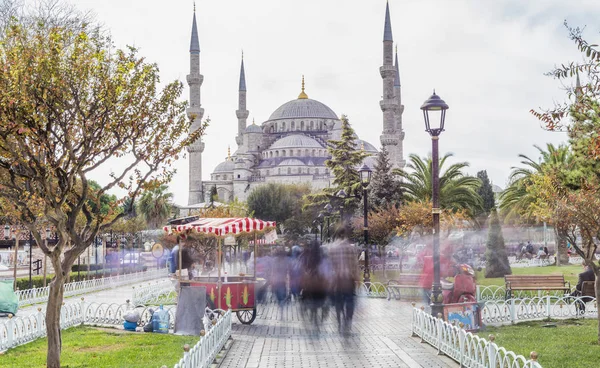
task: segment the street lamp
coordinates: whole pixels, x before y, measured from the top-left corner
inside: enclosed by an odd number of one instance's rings
[[[433,236],[433,255],[434,271],[431,301],[431,314],[436,318],[439,314],[443,315],[443,299],[440,281],[440,261],[439,238],[439,220],[441,211],[439,207],[439,165],[438,140],[439,136],[444,129],[446,110],[450,107],[436,94],[434,89],[433,95],[426,100],[420,108],[423,112],[426,130],[431,135],[432,143],[432,194]]]
[[[365,257],[364,282],[368,285],[370,282],[369,251],[370,249],[369,245],[368,222],[368,209],[367,188],[369,184],[371,179],[372,171],[365,163],[359,170],[361,183],[363,190],[363,205],[364,227]]]
[[[332,206],[328,202],[324,208],[325,212],[325,215],[327,219],[327,237],[326,239],[329,244],[330,240],[330,217],[332,213]]]
[[[9,239],[10,235],[10,227],[7,223],[4,228],[4,239],[7,240]]]

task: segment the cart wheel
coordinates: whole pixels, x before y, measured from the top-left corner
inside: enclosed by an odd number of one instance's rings
[[[252,309],[254,310],[245,310],[237,311],[236,314],[239,321],[243,324],[248,324],[246,325],[252,324],[256,317],[256,308]]]

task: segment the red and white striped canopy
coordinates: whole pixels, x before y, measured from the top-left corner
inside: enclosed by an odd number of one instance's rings
[[[186,224],[173,226],[175,231],[180,232],[193,231],[201,233],[213,234],[219,236],[223,236],[229,234],[238,234],[246,232],[258,231],[263,230],[269,227],[276,227],[276,221],[266,221],[250,218],[200,218],[197,220]],[[165,231],[174,230],[168,227],[164,227]]]

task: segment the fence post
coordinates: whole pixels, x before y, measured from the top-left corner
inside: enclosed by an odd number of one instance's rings
[[[516,320],[515,300],[514,298],[510,298],[512,299],[509,299],[510,305],[510,320],[511,324],[514,324]]]
[[[81,321],[81,325],[83,325],[85,322],[86,311],[86,307],[85,298],[83,297],[81,297],[80,308],[80,313],[81,313],[80,317]]]
[[[440,355],[442,354],[441,350],[442,340],[442,331],[443,325],[442,314],[438,312],[436,322],[438,338],[437,347],[438,351],[438,355]]]
[[[190,358],[189,353],[190,348],[189,344],[185,344],[183,347],[184,353],[184,358],[183,356],[184,364],[186,367],[191,366],[190,362]]]
[[[37,330],[36,332],[38,336],[43,335],[44,330],[42,326],[43,326],[44,315],[42,313],[42,308],[38,306],[36,315],[37,325]]]
[[[481,299],[481,294],[480,285],[477,285],[476,288],[476,301],[480,301]]]
[[[550,296],[547,291],[546,300],[546,318],[550,318],[550,311],[551,307]]]
[[[14,322],[12,321],[13,315],[14,314],[10,314],[8,315],[7,328],[7,348],[9,348],[13,347],[14,341],[14,337],[13,333],[14,327]]]
[[[461,368],[463,367],[463,360],[465,348],[466,333],[462,328],[459,332],[459,364]]]
[[[496,344],[494,343],[495,339],[495,335],[489,335],[488,338],[489,338],[488,347],[488,360],[489,364],[485,366],[490,367],[496,367],[496,356],[495,352],[497,349],[495,348]]]

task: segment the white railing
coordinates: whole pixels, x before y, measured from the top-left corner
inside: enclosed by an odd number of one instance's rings
[[[476,297],[478,301],[505,300],[506,296],[506,288],[503,286],[492,285],[486,286],[477,285]],[[521,299],[538,297],[539,298],[549,295],[555,297],[563,297],[565,293],[564,291],[546,291],[542,290],[528,291],[517,290],[512,292],[512,297],[516,299],[523,298]],[[571,292],[575,290],[575,287],[571,287]]]
[[[159,304],[175,304],[177,295],[175,287],[176,280],[163,279],[145,286],[137,287],[133,287],[133,292],[132,301],[134,305]]]
[[[596,299],[589,297],[570,297],[545,296],[539,297],[521,299],[497,300],[487,301],[482,309],[481,315],[483,324],[494,324],[498,325],[550,318],[557,319],[583,317],[592,317],[597,318],[598,309]]]
[[[152,314],[150,309],[157,310],[158,306],[140,306],[134,308],[132,304],[100,303],[88,303],[81,297],[81,301],[66,303],[61,307],[61,318],[60,325],[62,330],[73,326],[82,324],[109,327],[122,327],[125,313],[132,309],[137,310],[140,314],[140,319],[137,324],[140,328],[150,321]],[[22,317],[9,316],[8,320],[0,322],[0,352],[35,340],[46,336],[45,309],[39,307],[36,312],[30,315]],[[212,311],[207,309],[203,321],[206,331],[212,331],[219,324],[223,316],[229,315],[229,329],[226,341],[230,334],[231,328],[231,315],[221,310]],[[169,328],[173,329],[175,325],[176,306],[164,307],[170,316]],[[222,331],[226,327],[220,327]]]
[[[356,292],[357,296],[365,297],[380,298],[388,298],[388,291],[387,287],[383,284],[379,282],[372,282],[367,285],[363,282],[358,282]]]
[[[201,336],[200,341],[188,351],[184,348],[184,356],[173,368],[190,368],[188,367],[201,368],[210,367],[212,363],[231,335],[232,316],[231,311],[224,312],[221,318],[217,319],[214,327],[207,332],[204,336]]]
[[[461,367],[477,367],[520,368],[542,368],[537,361],[537,354],[532,353],[531,359],[527,359],[523,356],[507,350],[490,341],[466,331],[459,327],[434,317],[420,309],[414,308],[412,318],[412,330],[413,336],[419,336],[423,342],[427,342],[439,351],[437,353],[443,353],[459,363]]]
[[[160,270],[143,271],[127,274],[109,277],[68,283],[64,285],[64,297],[68,297],[97,291],[121,286],[134,283],[153,279],[167,275],[167,269],[158,269]],[[15,293],[19,299],[19,307],[26,305],[41,303],[47,303],[48,299],[50,286],[23,290],[17,290]]]

